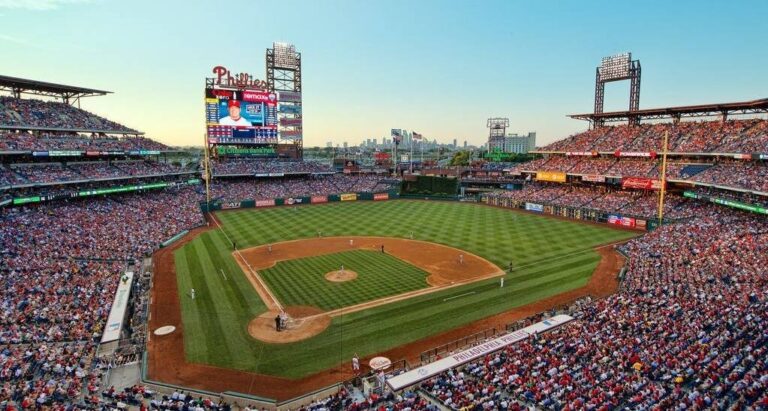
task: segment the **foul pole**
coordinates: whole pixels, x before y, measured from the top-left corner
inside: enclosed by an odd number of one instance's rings
[[[663,215],[664,211],[663,207],[666,188],[666,169],[667,163],[668,141],[668,132],[665,132],[664,138],[662,160],[661,184],[661,188],[659,197],[658,214],[658,221],[660,227],[663,221]]]
[[[206,206],[210,208],[210,179],[212,175],[210,171],[210,165],[209,152],[207,138],[204,134],[204,177],[206,188]]]

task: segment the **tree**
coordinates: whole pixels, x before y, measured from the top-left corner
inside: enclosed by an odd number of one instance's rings
[[[469,166],[469,158],[470,154],[469,151],[459,151],[454,153],[450,163],[451,166]]]

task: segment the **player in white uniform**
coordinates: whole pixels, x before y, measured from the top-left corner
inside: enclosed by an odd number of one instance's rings
[[[253,125],[251,123],[240,115],[241,109],[240,105],[241,105],[240,101],[234,100],[229,100],[228,105],[229,116],[224,117],[219,120],[220,125],[236,126],[241,127],[250,127]]]

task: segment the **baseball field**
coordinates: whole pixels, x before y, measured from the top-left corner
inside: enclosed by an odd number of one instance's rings
[[[183,348],[187,362],[295,379],[335,367],[356,354],[365,357],[465,325],[499,313],[586,285],[601,258],[595,247],[632,238],[638,233],[473,204],[399,200],[383,202],[357,202],[230,211],[215,213],[220,226],[203,232],[173,252],[183,332]],[[296,331],[320,318],[311,334],[289,343],[268,342],[254,331],[258,317],[269,322],[280,308],[297,318]],[[239,251],[233,254],[233,240]],[[189,294],[195,288],[195,299]]]

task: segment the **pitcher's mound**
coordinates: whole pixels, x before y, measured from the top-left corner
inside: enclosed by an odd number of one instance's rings
[[[328,272],[325,276],[326,280],[333,282],[341,282],[350,281],[355,279],[359,276],[355,271],[347,270],[346,269],[342,271],[340,270]]]
[[[292,306],[285,308],[285,312],[288,314],[289,318],[287,329],[277,332],[275,324],[275,318],[279,313],[279,311],[268,311],[251,320],[248,326],[249,334],[254,338],[269,343],[290,343],[310,338],[324,331],[331,324],[331,318],[318,308],[309,306]]]

